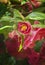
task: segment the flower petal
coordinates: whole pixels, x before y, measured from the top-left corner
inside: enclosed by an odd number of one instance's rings
[[[21,33],[26,35],[30,33],[31,29],[31,24],[28,22],[19,22],[18,25],[18,31]]]
[[[32,35],[29,35],[26,37],[25,38],[23,46],[24,49],[28,49],[26,48],[29,47],[35,43],[35,41],[40,40],[44,37],[45,37],[45,28],[40,28],[36,31],[32,31]]]

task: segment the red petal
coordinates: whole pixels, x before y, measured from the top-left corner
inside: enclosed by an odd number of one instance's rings
[[[45,37],[45,28],[40,28],[36,31],[32,31],[32,35],[29,35],[26,37],[25,38],[23,46],[24,49],[27,49],[27,47],[31,47],[29,46],[35,42],[35,41],[40,40],[44,37]]]

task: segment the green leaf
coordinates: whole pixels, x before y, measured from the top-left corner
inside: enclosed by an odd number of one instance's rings
[[[39,28],[40,27],[41,28],[45,28],[45,25],[43,24],[37,24],[35,25],[36,24],[32,25],[35,29],[36,27]]]
[[[13,25],[15,20],[13,20],[15,19],[9,16],[5,16],[5,14],[2,18],[1,16],[0,22],[2,26],[11,25]]]
[[[0,65],[16,65],[16,60],[13,56],[12,58],[8,53],[2,53],[4,54],[0,54]]]
[[[38,42],[37,40],[36,45],[34,48],[35,51],[39,52],[42,46],[43,42],[43,40],[39,41]]]
[[[0,3],[0,18],[4,15],[7,10],[7,5]]]
[[[26,15],[26,20],[31,20],[29,19],[34,20],[45,20],[45,14],[43,13],[37,12],[34,12],[30,13],[27,17]]]
[[[25,1],[23,1],[22,0],[21,5],[23,5],[27,2]]]
[[[13,26],[4,26],[0,28],[0,33],[3,33],[5,36],[6,38],[8,34],[13,28]]]
[[[8,59],[8,63],[6,64],[11,65],[15,65],[16,63],[16,61],[14,57],[11,57]]]
[[[45,0],[39,0],[37,1],[44,2],[45,2]]]
[[[21,3],[21,5],[23,5],[29,0],[22,0]]]
[[[43,6],[44,7],[40,7],[33,10],[35,12],[41,12],[45,11],[45,7]]]
[[[23,15],[17,10],[15,8],[14,13],[15,22],[24,21],[25,19]]]
[[[8,21],[8,23],[11,19],[11,17],[9,16],[5,16],[1,17],[0,21],[3,22],[1,21],[6,21],[4,22]]]

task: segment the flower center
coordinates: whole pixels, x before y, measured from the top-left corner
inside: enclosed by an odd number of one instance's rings
[[[21,30],[22,31],[26,31],[27,30],[27,26],[26,25],[22,25]]]

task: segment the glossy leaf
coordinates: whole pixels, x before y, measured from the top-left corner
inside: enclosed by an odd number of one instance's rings
[[[1,26],[6,25],[13,25],[15,20],[15,19],[9,16],[5,16],[5,14],[2,18],[1,16],[0,23],[3,25]]]
[[[22,0],[21,3],[21,5],[25,4],[28,0]]]
[[[0,33],[3,33],[5,36],[6,38],[9,32],[10,31],[14,28],[11,26],[5,26],[0,28]]]
[[[24,21],[25,18],[24,17],[19,11],[15,9],[14,12],[14,14],[15,22]]]
[[[27,17],[26,15],[26,19],[37,20],[45,20],[45,14],[43,13],[37,12],[34,12],[30,13]]]

